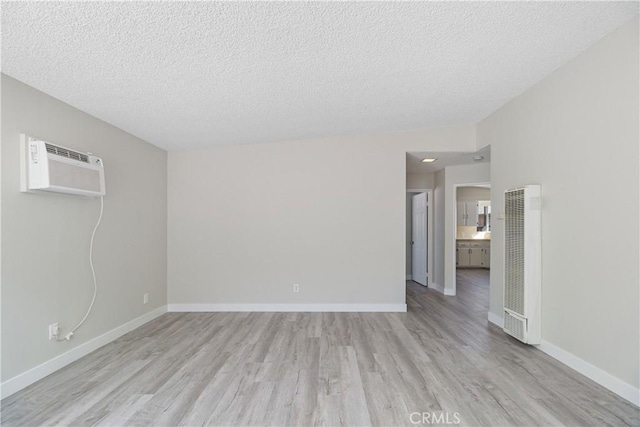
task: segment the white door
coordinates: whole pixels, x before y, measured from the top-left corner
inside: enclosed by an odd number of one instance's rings
[[[424,286],[427,286],[427,197],[426,193],[420,193],[412,197],[412,280]]]

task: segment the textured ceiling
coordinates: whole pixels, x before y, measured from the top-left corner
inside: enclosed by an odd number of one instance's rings
[[[2,66],[3,72],[167,150],[340,135],[373,133],[474,124],[639,12],[637,2],[365,2],[2,2]]]

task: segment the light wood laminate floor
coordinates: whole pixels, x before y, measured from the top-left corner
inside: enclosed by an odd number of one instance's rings
[[[327,426],[410,425],[424,414],[464,425],[513,425],[536,426],[559,425],[639,425],[639,409],[530,346],[523,345],[487,322],[488,296],[488,272],[483,270],[461,270],[458,274],[458,297],[447,297],[412,282],[407,283],[408,313],[168,313],[2,401],[2,425],[43,425],[194,425],[322,425]]]

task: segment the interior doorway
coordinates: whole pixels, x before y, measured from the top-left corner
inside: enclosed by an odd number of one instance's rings
[[[484,273],[478,272],[478,277],[489,277],[491,246],[490,240],[491,236],[491,184],[486,182],[476,183],[454,184],[454,209],[455,215],[454,248],[455,260],[454,265],[453,284],[454,296],[457,292],[457,279],[461,271],[472,270],[484,270]]]
[[[407,263],[407,279],[426,287],[431,287],[433,279],[432,232],[432,190],[428,189],[407,189],[407,219],[406,223],[407,231],[406,257]]]

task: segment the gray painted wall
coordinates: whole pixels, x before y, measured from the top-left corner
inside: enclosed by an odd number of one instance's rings
[[[406,185],[407,189],[432,189],[434,184],[434,173],[407,173]]]
[[[490,200],[491,196],[491,192],[490,188],[474,187],[458,187],[457,191],[456,196],[457,201],[486,201]]]
[[[542,336],[544,340],[580,358],[637,388],[640,374],[640,351],[639,220],[639,71],[638,18],[629,23],[609,35],[480,123],[478,127],[479,147],[491,144],[492,211],[495,215],[504,211],[503,193],[505,189],[528,184],[542,184]],[[503,221],[494,220],[492,234],[491,279],[491,313],[502,316],[503,274]]]
[[[2,205],[2,382],[7,380],[110,330],[166,304],[166,278],[167,154],[162,150],[7,76],[2,75]],[[99,200],[67,195],[25,194],[19,191],[19,133],[27,133],[54,143],[101,156],[105,162],[107,192],[102,223],[95,237],[94,262],[99,284],[98,296],[92,313],[70,342],[48,341],[48,324],[60,322],[64,333],[78,322],[85,312],[92,296],[93,286],[88,261],[89,238],[99,212]],[[149,304],[143,305],[143,295],[147,291],[150,296]]]
[[[169,303],[352,303],[405,304],[406,241],[406,152],[450,149],[466,151],[476,142],[472,128],[364,137],[350,137],[242,146],[169,153]],[[292,283],[300,283],[300,293],[292,293]]]

